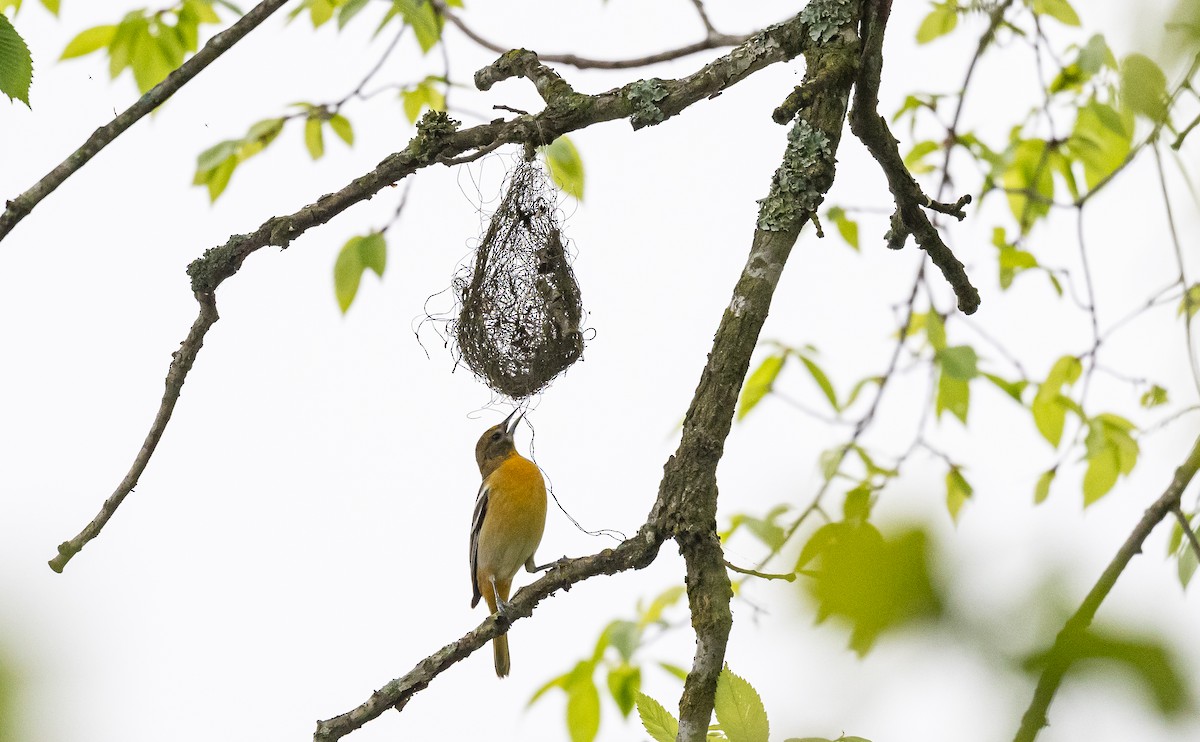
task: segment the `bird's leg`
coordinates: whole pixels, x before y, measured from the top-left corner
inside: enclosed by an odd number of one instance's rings
[[[496,606],[496,612],[499,617],[505,621],[511,623],[510,613],[511,607],[509,603],[501,598],[496,585],[495,576],[489,578],[494,595]]]
[[[564,555],[561,559],[540,566],[536,565],[533,556],[531,555],[524,565],[527,572],[532,573],[537,573],[558,567],[563,562],[569,558]]]

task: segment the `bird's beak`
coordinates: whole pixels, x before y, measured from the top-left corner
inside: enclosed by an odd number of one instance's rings
[[[502,425],[504,432],[511,437],[514,433],[523,416],[523,411],[518,409],[513,411],[503,422]]]

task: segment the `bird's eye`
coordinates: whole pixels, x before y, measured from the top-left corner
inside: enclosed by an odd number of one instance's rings
[[[502,435],[500,432],[496,432],[492,434],[491,439],[493,441],[498,441],[501,439]]]

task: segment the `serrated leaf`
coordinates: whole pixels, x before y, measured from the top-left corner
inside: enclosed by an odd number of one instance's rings
[[[1039,504],[1047,499],[1051,485],[1057,473],[1057,466],[1042,473],[1035,486],[1034,500],[1035,504]]]
[[[772,354],[764,359],[756,370],[747,378],[738,404],[737,419],[741,421],[770,391],[784,364],[787,354]]]
[[[330,127],[338,137],[339,137],[348,145],[352,146],[354,143],[354,135],[352,126],[349,120],[344,116],[340,114],[333,114],[328,121]]]
[[[542,154],[553,183],[562,191],[580,201],[583,200],[585,176],[583,163],[577,150],[573,143],[566,135],[557,137],[550,145],[542,148]]]
[[[957,523],[959,513],[963,504],[973,495],[973,488],[967,481],[958,467],[952,467],[947,473],[946,477],[947,497],[947,508],[953,521]]]
[[[319,159],[323,156],[324,152],[322,121],[319,117],[308,117],[305,122],[304,139],[307,150],[313,160]]]
[[[18,100],[30,107],[29,96],[33,70],[31,54],[25,42],[5,15],[0,14],[0,92],[13,100]]]
[[[640,719],[645,730],[655,742],[675,742],[678,735],[678,721],[657,701],[639,691],[636,696],[636,705]]]
[[[82,56],[94,52],[111,44],[117,32],[117,25],[103,25],[86,29],[75,36],[67,45],[60,56],[60,60]]]
[[[925,44],[943,35],[950,33],[957,25],[958,19],[956,9],[953,4],[939,4],[923,19],[916,33],[916,39],[919,44]]]
[[[759,695],[749,682],[733,673],[726,666],[719,675],[714,702],[714,711],[722,729],[730,742],[768,742],[769,726],[765,708]]]

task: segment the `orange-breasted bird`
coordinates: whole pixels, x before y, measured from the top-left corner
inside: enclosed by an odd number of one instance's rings
[[[522,565],[531,573],[546,568],[535,566],[534,555],[543,535],[547,505],[545,484],[538,466],[515,451],[513,435],[523,413],[516,410],[501,423],[486,430],[476,445],[476,458],[483,480],[477,496],[472,523],[470,543],[470,562],[473,593],[471,607],[475,607],[482,596],[491,611],[504,615],[513,577]],[[496,674],[500,677],[509,675],[510,661],[507,634],[492,639]]]

